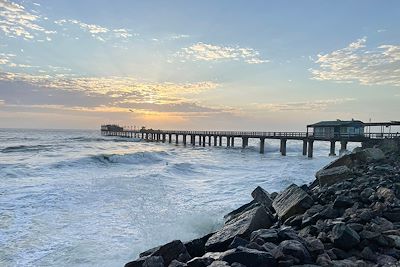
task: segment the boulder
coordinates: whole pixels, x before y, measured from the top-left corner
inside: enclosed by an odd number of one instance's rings
[[[212,262],[209,266],[208,264],[208,267],[230,267],[227,262],[223,261],[216,261]]]
[[[142,267],[146,259],[150,257],[151,256],[145,256],[141,257],[133,261],[129,262],[124,265],[126,267]]]
[[[212,234],[209,234],[197,239],[194,239],[185,243],[184,244],[188,252],[191,256],[192,257],[199,257],[205,254],[205,243],[206,243],[208,239]]]
[[[333,204],[333,207],[338,208],[347,208],[351,207],[354,203],[354,202],[351,198],[341,195],[339,195],[335,200]]]
[[[221,259],[222,260],[227,262],[231,264],[235,262],[242,264],[248,267],[273,267],[278,265],[274,257],[270,253],[242,247],[239,247],[235,250],[225,254]]]
[[[252,201],[243,205],[236,209],[225,215],[224,216],[225,223],[229,222],[229,221],[247,211],[250,210],[256,206],[257,206],[260,204],[256,202],[258,201],[253,200]]]
[[[246,240],[237,236],[233,238],[233,240],[229,246],[230,249],[236,248],[240,246],[244,246],[243,247],[248,245],[249,243],[250,242]]]
[[[253,231],[263,228],[268,228],[273,224],[273,220],[272,216],[263,206],[257,206],[251,209],[232,219],[227,223],[218,231],[211,236],[206,243],[205,246],[206,251],[223,251],[227,248],[234,238],[236,236],[248,238]]]
[[[293,257],[297,259],[302,263],[308,263],[312,262],[312,259],[310,254],[306,247],[300,242],[296,240],[285,240],[280,243],[278,247],[274,250],[273,254],[276,255],[284,255],[284,257],[289,256]]]
[[[145,260],[142,266],[145,267],[164,267],[164,261],[162,257],[160,256],[151,256]]]
[[[167,266],[170,267],[187,267],[187,264],[185,263],[180,262],[176,260],[174,260]]]
[[[345,250],[350,249],[357,245],[360,241],[360,237],[357,232],[343,223],[338,223],[333,227],[332,232],[332,240],[333,244],[337,247]]]
[[[163,245],[151,250],[154,251],[149,255],[144,257],[149,257],[158,256],[162,257],[165,266],[167,266],[175,259],[179,261],[185,262],[189,260],[191,258],[186,249],[186,248],[183,243],[179,240],[175,240],[164,245]],[[136,265],[126,265],[126,267],[133,267]],[[140,258],[134,262],[138,261],[144,258]],[[145,262],[144,260],[143,263]],[[130,264],[132,263],[127,263]]]
[[[269,193],[261,187],[259,186],[257,186],[257,188],[253,190],[253,191],[251,194],[254,200],[262,205],[269,210],[271,210],[273,201],[271,198]]]
[[[275,229],[260,229],[251,233],[250,240],[253,241],[260,238],[261,239],[265,242],[269,242],[276,243],[278,240],[278,231]]]
[[[381,160],[385,159],[385,155],[383,151],[379,148],[366,148],[359,152],[355,153],[356,157],[368,162],[380,161]]]
[[[210,265],[211,263],[215,261],[215,259],[208,257],[196,257],[187,262],[187,266],[190,267],[206,267]]]
[[[323,169],[319,170],[316,174],[316,178],[318,179],[320,185],[322,186],[327,185],[331,185],[349,178],[353,175],[352,171],[346,166],[337,166],[339,167],[334,167],[327,169]]]
[[[303,190],[296,185],[292,184],[277,196],[273,201],[272,205],[280,219],[284,221],[288,218],[296,214],[300,214],[305,212],[309,208],[313,205],[313,199]]]

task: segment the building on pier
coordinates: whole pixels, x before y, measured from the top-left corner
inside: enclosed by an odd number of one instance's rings
[[[363,122],[358,120],[353,120],[347,121],[337,120],[335,121],[322,121],[311,125],[307,125],[307,131],[309,134],[309,128],[313,129],[312,135],[316,138],[330,138],[351,137],[364,136],[364,128],[365,126]]]

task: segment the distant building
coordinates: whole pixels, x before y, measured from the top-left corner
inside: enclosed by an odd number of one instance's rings
[[[364,129],[365,125],[362,121],[356,120],[345,121],[339,120],[334,121],[323,121],[313,124],[307,126],[307,130],[312,127],[313,131],[312,135],[315,137],[324,138],[347,137],[355,137],[364,135]]]
[[[118,126],[118,125],[113,124],[109,124],[107,125],[102,125],[101,127],[101,131],[123,131],[123,127]]]

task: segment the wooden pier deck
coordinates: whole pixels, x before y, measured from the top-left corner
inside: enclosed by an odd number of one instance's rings
[[[235,147],[235,139],[242,138],[242,148],[248,147],[249,139],[259,139],[260,143],[260,147],[259,151],[263,154],[265,150],[265,139],[280,139],[280,152],[284,157],[286,154],[287,140],[296,140],[303,141],[302,154],[312,158],[314,141],[326,141],[330,142],[330,155],[335,155],[335,146],[336,142],[340,142],[340,150],[346,150],[348,142],[363,142],[374,139],[400,138],[399,133],[369,133],[362,135],[347,135],[325,136],[316,136],[312,133],[306,132],[262,132],[240,131],[193,131],[171,130],[155,130],[149,129],[131,130],[116,126],[111,129],[106,127],[108,125],[103,125],[101,129],[101,134],[105,136],[119,136],[131,138],[140,138],[148,141],[165,142],[178,144],[181,136],[181,141],[185,147],[188,143],[193,146],[197,144],[200,146],[222,146],[224,138],[227,147]]]

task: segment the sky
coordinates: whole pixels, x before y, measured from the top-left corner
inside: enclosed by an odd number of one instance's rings
[[[322,120],[351,119],[379,121],[400,120],[400,1],[345,0],[333,1],[310,0],[300,1],[268,1],[220,0],[190,1],[184,0],[158,1],[54,0],[50,1],[38,0],[30,1],[0,0],[0,128],[43,128],[98,129],[102,123],[115,123],[125,126],[144,126],[155,129],[302,131],[306,125]]]

